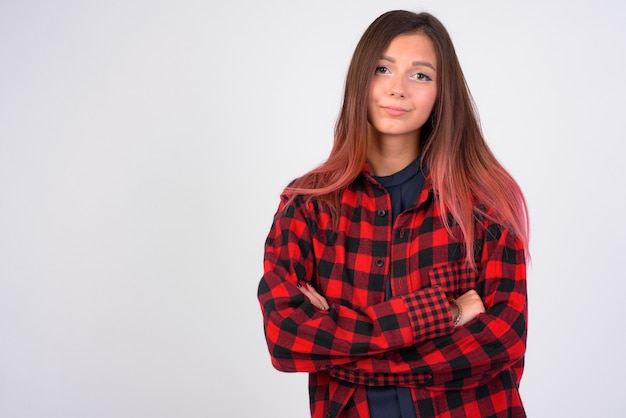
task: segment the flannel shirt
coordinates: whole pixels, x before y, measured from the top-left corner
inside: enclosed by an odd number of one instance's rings
[[[369,418],[366,387],[391,385],[409,387],[418,417],[526,417],[518,389],[523,370],[526,344],[527,305],[525,252],[522,243],[505,228],[487,219],[476,220],[475,260],[478,268],[474,271],[466,265],[459,226],[453,223],[450,232],[444,227],[429,174],[415,206],[401,213],[392,226],[389,194],[370,176],[367,164],[359,177],[340,193],[340,216],[336,225],[324,209],[300,199],[286,207],[288,197],[284,192],[265,244],[264,273],[258,288],[258,297],[263,317],[265,334],[273,367],[284,372],[308,372],[311,416],[315,418]],[[449,300],[476,288],[487,310],[465,325],[454,329]],[[314,307],[296,287],[308,281],[327,299],[331,309],[323,312]],[[385,301],[385,286],[390,271],[393,296]]]

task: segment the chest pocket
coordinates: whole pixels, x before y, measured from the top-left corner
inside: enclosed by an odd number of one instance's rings
[[[465,261],[455,261],[435,266],[430,270],[429,275],[431,286],[440,286],[444,291],[448,299],[455,298],[472,289],[476,289],[477,286],[478,272],[468,267]]]

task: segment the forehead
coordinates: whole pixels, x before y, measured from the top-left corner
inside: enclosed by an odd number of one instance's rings
[[[419,32],[415,33],[401,34],[392,39],[383,52],[383,55],[391,57],[410,56],[422,59],[428,58],[435,63],[437,57],[433,42],[426,34]]]

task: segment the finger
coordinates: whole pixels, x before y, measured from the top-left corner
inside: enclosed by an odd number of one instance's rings
[[[313,302],[317,305],[318,305],[322,306],[323,304],[324,299],[309,282],[308,284],[307,282],[306,287],[302,287],[306,292],[307,297]]]
[[[311,301],[315,300],[315,295],[309,290],[305,287],[300,285],[297,285],[298,289]]]
[[[313,292],[319,305],[320,309],[324,310],[328,310],[330,307],[328,303],[325,298],[318,293],[309,283],[307,283],[307,287],[309,291]]]
[[[328,310],[327,305],[325,299],[318,293],[309,285],[305,287],[300,285],[298,287],[301,292],[309,299],[309,302],[319,309],[324,310]]]
[[[308,283],[306,287],[300,287],[300,289],[307,297],[311,303],[319,309],[328,310],[329,307],[325,299]]]

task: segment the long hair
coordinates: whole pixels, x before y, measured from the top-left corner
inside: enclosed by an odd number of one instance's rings
[[[479,217],[487,217],[509,228],[523,243],[528,251],[529,231],[528,211],[524,196],[518,184],[499,162],[489,148],[482,134],[476,109],[448,32],[440,21],[430,14],[396,10],[383,14],[371,23],[356,46],[347,74],[342,107],[336,123],[333,146],[327,160],[295,181],[285,190],[294,197],[299,195],[309,199],[315,198],[318,203],[327,207],[335,218],[339,213],[338,193],[356,179],[366,163],[368,119],[367,106],[371,80],[380,57],[393,39],[399,35],[411,33],[424,33],[432,41],[437,57],[437,96],[431,116],[421,129],[420,140],[425,163],[430,171],[436,199],[444,225],[451,234],[452,226],[446,214],[447,209],[462,232],[467,262],[474,267],[475,220]]]

